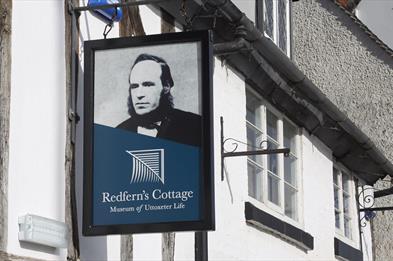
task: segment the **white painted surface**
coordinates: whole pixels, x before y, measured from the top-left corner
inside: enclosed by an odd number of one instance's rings
[[[223,183],[220,179],[220,163],[218,159],[215,163],[216,178],[216,232],[209,232],[209,257],[213,260],[334,260],[334,239],[335,235],[332,169],[331,151],[318,140],[304,133],[301,139],[302,168],[301,185],[304,189],[303,199],[300,203],[304,218],[297,226],[310,234],[314,237],[314,250],[307,252],[289,243],[280,237],[246,224],[244,213],[244,201],[252,201],[247,194],[247,167],[246,158],[226,158],[226,165],[228,175]],[[224,116],[224,137],[231,137],[241,140],[246,140],[245,123],[245,85],[242,79],[238,78],[232,71],[223,66],[216,59],[214,76],[215,136],[216,140],[215,149],[216,153],[215,157],[219,159],[219,117]],[[264,210],[277,217],[281,215],[264,207]]]
[[[113,236],[85,237],[81,235],[82,215],[83,167],[81,159],[83,154],[82,147],[77,145],[77,156],[80,160],[77,161],[77,181],[78,217],[81,252],[81,260],[120,260],[120,236]],[[80,56],[81,60],[80,74],[79,85],[80,83],[79,94],[79,102],[78,107],[79,115],[83,116],[82,99],[83,101],[83,92],[80,90],[83,89],[83,41],[88,40],[103,39],[102,33],[104,29],[105,24],[91,15],[89,12],[83,12],[80,19],[81,25],[80,46],[81,52]],[[146,235],[133,235],[133,241],[134,247],[133,252],[134,260],[157,260],[161,259],[161,234],[148,234]],[[144,27],[146,34],[155,34],[160,33],[160,18],[155,15],[148,7],[140,7],[140,11],[144,21]],[[118,25],[116,22],[114,27],[106,38],[114,38],[118,37],[119,31]],[[81,142],[83,133],[81,124],[79,123],[77,133],[77,140]]]
[[[193,260],[193,254],[195,251],[194,247],[195,243],[194,236],[195,238],[195,233],[191,232],[179,232],[175,234],[175,257],[174,255],[175,260]]]
[[[15,1],[13,17],[13,50],[10,155],[9,198],[10,202],[9,217],[9,242],[8,251],[14,254],[53,260],[65,260],[66,256],[65,252],[20,245],[17,239],[17,216],[30,213],[64,221],[64,149],[65,125],[64,28],[63,3],[59,1]],[[209,233],[209,259],[217,260],[334,260],[333,240],[335,235],[333,203],[332,167],[331,152],[321,142],[305,133],[302,137],[302,173],[301,180],[304,191],[300,206],[303,211],[303,218],[297,226],[314,236],[314,250],[307,252],[270,233],[246,224],[244,213],[244,203],[250,200],[247,191],[247,163],[245,157],[226,159],[227,176],[223,183],[220,179],[220,132],[219,117],[224,116],[225,136],[246,141],[245,116],[245,82],[231,70],[215,60],[214,76],[215,162],[216,230]],[[120,260],[120,236],[96,237],[83,237],[80,230],[81,260]],[[161,260],[161,234],[156,234],[134,236],[134,260]],[[176,233],[175,260],[194,260],[194,232]],[[81,25],[81,40],[102,39],[102,33],[105,25],[87,13],[83,13],[80,19]],[[82,129],[78,124],[77,165],[78,221],[81,226],[82,201],[82,150],[81,145]],[[151,33],[159,33],[159,20],[149,9],[142,7],[141,11],[146,32]],[[83,76],[81,71],[79,91],[79,115],[83,116],[82,102]],[[36,16],[32,10],[44,8],[46,16]],[[108,37],[116,37],[119,33],[116,25]],[[81,45],[81,59],[83,56],[83,46]],[[268,210],[273,215],[280,216],[276,213]],[[40,39],[35,35],[40,32]]]
[[[366,226],[362,227],[362,232],[360,236],[361,238],[363,254],[363,260],[366,261],[372,261],[374,256],[373,251],[374,251],[373,246],[372,232],[371,228],[371,224],[369,221],[365,221],[363,224]],[[363,214],[361,213],[360,217],[363,217]],[[378,260],[377,256],[376,259],[377,260]]]
[[[393,32],[392,28],[393,18],[393,0],[362,0],[359,4],[356,9],[356,16],[375,34],[386,44],[393,50]]]
[[[161,248],[161,244],[162,236],[160,233],[155,233],[151,234],[141,234],[135,235],[133,236],[134,242],[133,240],[134,246],[133,252],[134,254],[134,260],[142,260],[146,261],[153,260],[162,260]]]
[[[216,224],[216,231],[209,233],[209,260],[334,260],[334,239],[335,235],[333,193],[332,168],[333,164],[330,150],[314,137],[310,137],[305,133],[301,139],[302,168],[301,185],[304,189],[304,193],[301,197],[300,208],[303,216],[297,226],[310,234],[314,237],[314,250],[308,252],[299,248],[279,237],[270,233],[246,224],[244,213],[244,203],[251,200],[248,195],[247,186],[247,163],[246,158],[226,158],[227,177],[223,183],[220,179],[220,128],[219,117],[224,116],[224,128],[226,137],[231,137],[241,140],[246,140],[245,117],[245,85],[244,80],[216,59],[214,66],[214,84],[215,166]],[[118,260],[119,256],[120,242],[119,237],[113,236],[105,240],[105,237],[87,238],[82,236],[81,241],[82,260],[99,260],[100,255],[94,252],[99,251],[101,258],[105,257],[109,260]],[[161,260],[161,234],[150,234],[148,235],[134,235],[134,260]],[[194,233],[190,232],[176,233],[175,254],[175,260],[194,260]],[[159,20],[148,8],[140,8],[146,33],[159,33]],[[102,25],[95,23],[90,16],[89,21],[90,39],[100,39]],[[264,207],[264,210],[279,218],[280,214]],[[84,31],[81,38],[86,38]]]
[[[11,85],[10,138],[9,180],[8,193],[9,197],[8,222],[8,244],[7,251],[13,254],[52,260],[66,259],[66,251],[27,243],[19,243],[18,238],[18,217],[29,213],[64,222],[65,197],[64,199],[65,133],[66,114],[65,109],[65,87],[64,10],[62,1],[13,1],[12,28],[12,62]]]
[[[104,236],[86,237],[82,236],[82,223],[83,175],[83,150],[82,146],[83,140],[83,128],[82,124],[78,124],[77,129],[76,158],[76,186],[77,202],[78,226],[81,260],[95,260],[99,261],[104,260],[120,260],[120,236]],[[78,105],[78,113],[81,117],[81,123],[83,122],[83,57],[84,55],[83,42],[90,40],[103,39],[103,32],[106,24],[92,16],[90,12],[82,12],[79,19],[80,23],[80,31],[79,42],[80,53],[79,57],[81,63],[79,68]],[[119,31],[118,23],[115,23],[113,28],[108,34],[107,38],[114,38],[118,37]],[[87,1],[81,0],[80,5],[86,6]]]
[[[314,237],[314,250],[310,252],[310,259],[326,259],[330,260],[334,259],[334,247],[335,227],[333,185],[333,167],[331,151],[316,138],[308,136],[306,132],[303,132],[302,146],[303,156],[303,166],[304,208],[304,216],[305,230]]]

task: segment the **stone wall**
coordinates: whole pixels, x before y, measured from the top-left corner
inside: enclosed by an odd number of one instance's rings
[[[393,235],[392,237],[393,229],[393,211],[387,211],[383,212],[377,212],[375,217],[372,222],[373,234],[374,256],[374,260],[377,261],[391,260],[393,256],[392,249],[393,251]],[[388,196],[376,199],[374,207],[389,207],[393,206],[393,195]],[[386,178],[385,179],[377,182],[375,186],[376,189],[382,189],[387,188],[392,186],[392,178]]]
[[[389,160],[393,162],[393,58],[372,39],[368,35],[351,16],[332,1],[320,0],[306,0],[293,3],[293,59],[299,67],[327,96],[334,103],[375,143],[378,149],[382,151]],[[373,223],[374,231],[373,235],[374,239],[375,260],[391,260],[393,256],[392,247],[393,237],[392,212],[383,214],[379,212]],[[378,205],[385,206],[393,205],[393,198],[378,199]],[[386,187],[391,185],[385,182],[379,182],[375,187],[380,187],[382,183]]]
[[[319,0],[293,2],[293,39],[294,61],[305,74],[309,78],[363,131],[370,137],[377,146],[392,162],[393,159],[393,58],[363,31],[345,11],[339,8],[333,1]]]

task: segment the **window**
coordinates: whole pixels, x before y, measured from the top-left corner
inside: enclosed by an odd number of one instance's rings
[[[353,216],[353,211],[352,207],[354,203],[353,183],[352,178],[346,171],[334,165],[333,172],[334,203],[335,225],[337,232],[347,238],[352,239],[353,232],[352,225],[354,219]]]
[[[257,26],[260,30],[264,32],[265,36],[269,37],[283,52],[290,56],[290,7],[291,1],[287,0],[256,0],[256,20]]]
[[[248,192],[249,196],[264,204],[282,214],[296,221],[298,220],[298,196],[299,192],[298,177],[298,166],[299,162],[298,149],[298,128],[281,114],[268,105],[263,103],[260,98],[251,91],[247,91],[246,103],[247,105],[246,124],[247,128],[247,140],[250,145],[249,150],[254,150],[261,145],[265,148],[276,149],[285,147],[290,148],[290,153],[289,157],[284,157],[283,154],[257,155],[248,156]]]

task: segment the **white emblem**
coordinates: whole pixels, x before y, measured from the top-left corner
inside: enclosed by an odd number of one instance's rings
[[[132,156],[133,164],[131,179],[130,183],[149,182],[161,182],[163,185],[165,181],[164,178],[164,149],[154,149],[150,150],[125,151]]]

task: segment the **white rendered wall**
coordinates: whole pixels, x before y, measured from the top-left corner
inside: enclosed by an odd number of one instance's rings
[[[303,164],[301,182],[305,192],[304,196],[300,203],[304,218],[299,222],[298,227],[311,234],[314,238],[315,250],[307,252],[270,233],[246,224],[244,213],[244,201],[250,201],[247,189],[247,168],[246,157],[232,158],[226,158],[226,164],[228,175],[223,183],[220,179],[220,164],[219,155],[220,147],[219,140],[220,134],[219,117],[224,116],[224,136],[246,141],[245,120],[246,109],[245,98],[245,83],[229,69],[221,66],[220,62],[216,60],[214,74],[214,82],[215,136],[216,142],[215,147],[216,155],[215,169],[216,211],[216,232],[209,232],[209,257],[213,260],[314,260],[318,259],[329,260],[334,259],[334,247],[333,243],[335,232],[333,207],[332,170],[331,152],[316,139],[306,135],[301,138]],[[267,210],[271,215],[280,216],[276,212]]]
[[[335,233],[333,195],[333,187],[331,151],[315,138],[304,133],[301,139],[301,152],[302,158],[301,177],[301,183],[304,193],[300,198],[301,219],[297,226],[310,234],[314,237],[314,250],[307,252],[291,244],[279,237],[246,224],[244,212],[244,203],[249,200],[247,188],[247,162],[245,157],[225,159],[228,172],[224,182],[220,181],[220,116],[224,116],[224,127],[225,137],[230,137],[246,141],[245,117],[246,113],[245,86],[245,81],[215,58],[214,71],[214,111],[215,165],[216,230],[209,233],[209,260],[334,260],[334,241]],[[80,236],[82,260],[120,260],[120,240],[118,236],[102,237],[86,237]],[[134,235],[134,260],[161,260],[161,234],[151,234],[149,235]],[[175,260],[194,260],[194,233],[190,232],[176,233],[175,254]],[[81,15],[81,39],[102,39],[103,24],[87,13]],[[146,34],[160,33],[159,20],[147,7],[141,7],[141,14]],[[79,180],[78,185],[79,197],[81,201],[81,186],[82,166],[79,161],[78,174]],[[108,37],[117,37],[118,29],[114,28]],[[271,215],[280,216],[276,212],[267,210]],[[80,138],[82,134],[80,125],[78,131]],[[80,106],[78,114],[83,115]],[[79,204],[79,213],[81,213],[81,204]],[[83,77],[79,82],[83,84]],[[77,152],[81,153],[80,146]]]
[[[314,250],[306,251],[299,248],[279,237],[246,224],[244,212],[244,201],[256,202],[249,198],[247,189],[247,162],[246,157],[226,158],[227,175],[223,183],[220,179],[220,132],[219,117],[224,116],[224,136],[246,141],[245,114],[246,116],[245,83],[232,70],[224,66],[216,59],[214,70],[215,167],[216,223],[216,232],[209,232],[209,259],[214,260],[334,260],[334,238],[336,237],[359,250],[359,239],[355,201],[353,200],[352,210],[354,211],[353,232],[353,240],[348,240],[336,234],[334,213],[333,176],[332,172],[333,166],[331,151],[321,142],[303,130],[300,150],[302,162],[299,175],[300,182],[299,187],[303,189],[299,196],[299,204],[300,220],[295,226],[314,236]],[[364,230],[363,239],[369,255],[363,260],[371,260],[370,251],[371,241],[369,237],[369,226]],[[263,209],[270,214],[285,220],[281,215],[267,208]]]
[[[92,16],[90,12],[82,12],[79,18],[80,26],[79,46],[80,54],[79,56],[80,60],[78,90],[78,103],[77,107],[78,113],[81,117],[80,124],[77,125],[76,150],[76,183],[77,205],[80,250],[81,260],[120,260],[120,236],[106,236],[86,237],[82,236],[82,222],[83,176],[83,146],[83,102],[83,62],[84,52],[83,41],[102,39],[105,26],[105,23]],[[107,36],[108,39],[118,37],[119,32],[118,23],[114,23],[114,26]],[[80,1],[80,6],[86,6],[87,1]]]
[[[375,34],[386,44],[393,50],[393,35],[392,31],[393,13],[393,1],[389,0],[362,0],[359,4],[356,9],[356,16]]]
[[[65,29],[63,1],[13,1],[12,26],[12,59],[10,125],[8,192],[8,242],[7,251],[12,254],[51,260],[65,260],[67,251],[19,242],[18,237],[18,217],[30,213],[64,222],[65,196],[65,125],[66,121],[65,100],[65,64],[64,33]]]
[[[14,1],[13,12],[11,110],[9,185],[8,247],[7,251],[13,254],[51,260],[66,260],[66,251],[19,243],[17,236],[18,231],[17,220],[18,216],[29,213],[64,221],[64,164],[65,124],[66,120],[65,103],[64,13],[62,1]],[[286,259],[333,260],[334,256],[333,238],[335,234],[333,209],[332,166],[330,151],[316,139],[304,135],[302,139],[302,185],[305,191],[301,201],[304,217],[298,226],[314,237],[314,250],[307,253],[278,237],[246,224],[244,214],[244,202],[249,200],[247,190],[246,158],[227,158],[226,163],[228,175],[223,183],[220,179],[220,134],[219,117],[224,116],[225,136],[246,140],[245,123],[245,85],[243,80],[216,60],[214,78],[215,157],[216,232],[209,232],[209,256],[211,260],[259,260]],[[87,237],[80,236],[82,260],[120,260],[120,236],[100,237]],[[134,236],[134,260],[161,260],[161,234]],[[102,33],[105,25],[86,12],[80,17],[81,27],[81,40],[102,39]],[[194,259],[194,234],[189,232],[176,233],[175,260]],[[140,7],[146,33],[160,33],[159,19],[147,7]],[[81,148],[78,144],[78,196],[81,201],[82,181]],[[115,27],[107,38],[117,37],[119,28]],[[80,123],[78,128],[79,142],[82,134]],[[78,213],[82,213],[81,205],[79,200]],[[82,94],[83,87],[81,84],[78,93]],[[83,57],[83,46],[81,45],[81,57]],[[79,105],[79,115],[83,112]],[[80,84],[84,83],[81,77]]]
[[[77,187],[78,209],[78,218],[81,254],[81,260],[120,260],[120,236],[112,236],[86,237],[82,236],[82,208],[83,174],[83,165],[82,161],[83,149],[81,145],[83,132],[82,128],[82,124],[78,124],[77,129],[77,156]],[[93,16],[88,12],[83,12],[79,18],[80,24],[80,56],[81,62],[79,78],[78,115],[83,116],[83,54],[83,41],[101,39],[103,39],[103,32],[105,27],[104,23]],[[134,246],[133,253],[134,260],[161,260],[161,234],[157,233],[155,234],[133,235],[133,242]],[[161,19],[156,15],[147,6],[140,6],[140,13],[143,20],[144,29],[147,34],[159,34],[161,29]],[[119,32],[118,23],[115,23],[113,28],[106,38],[118,38]],[[80,1],[80,5],[85,5],[85,1]],[[182,237],[179,234],[178,238]]]

